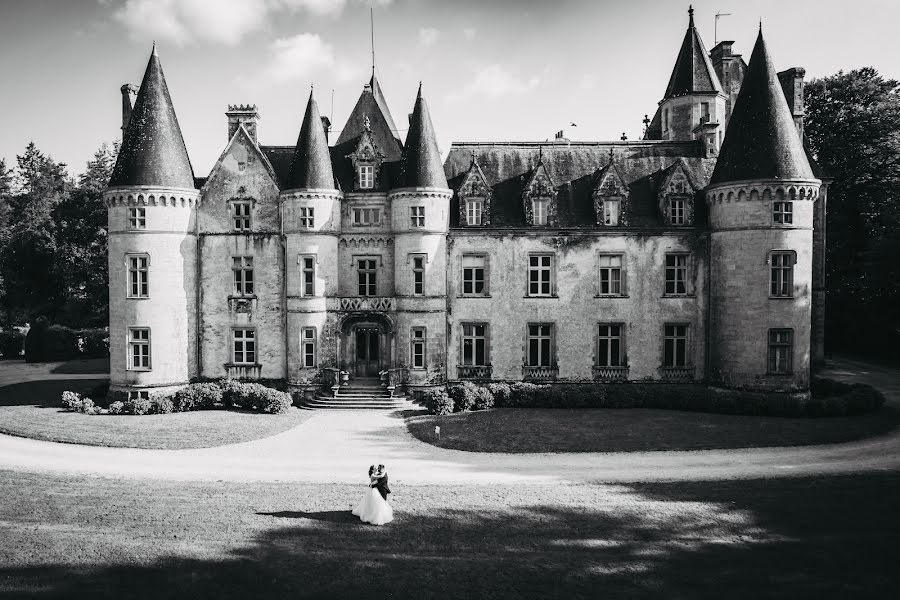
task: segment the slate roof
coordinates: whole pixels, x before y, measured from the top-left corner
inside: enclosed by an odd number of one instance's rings
[[[328,144],[317,105],[311,91],[290,169],[286,182],[287,189],[336,189]]]
[[[541,159],[557,192],[559,223],[561,227],[582,228],[596,228],[592,193],[599,171],[609,163],[609,154],[612,149],[616,166],[629,188],[627,215],[629,226],[641,228],[665,227],[658,206],[657,192],[665,176],[665,170],[681,159],[692,182],[700,189],[706,186],[714,167],[715,159],[703,159],[700,142],[631,141],[627,142],[586,142],[454,143],[444,164],[444,169],[451,189],[457,190],[471,165],[473,156],[493,191],[491,206],[491,227],[527,227],[522,200],[523,188]],[[699,191],[695,200],[695,224],[705,226],[705,203]],[[459,199],[454,195],[451,208],[451,226],[459,227]]]
[[[420,82],[413,112],[410,118],[410,125],[403,154],[402,167],[402,182],[407,187],[425,187],[446,188],[447,184],[442,165],[434,131],[427,104],[422,95],[422,87]]]
[[[722,92],[721,86],[704,45],[694,25],[692,7],[689,11],[689,25],[678,55],[663,99],[699,92]]]
[[[195,188],[195,182],[193,172],[156,49],[154,45],[135,103],[128,126],[124,132],[122,145],[108,187],[149,185],[184,188]]]
[[[814,178],[806,153],[795,126],[776,72],[768,53],[760,29],[724,138],[711,184],[754,179],[810,179]]]

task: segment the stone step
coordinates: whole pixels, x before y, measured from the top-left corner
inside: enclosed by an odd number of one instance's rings
[[[317,398],[307,402],[302,407],[306,409],[317,410],[323,409],[328,410],[345,410],[349,409],[364,410],[395,410],[400,409],[415,408],[415,406],[404,398],[398,398],[391,400],[371,399],[373,400],[345,400],[322,398]]]

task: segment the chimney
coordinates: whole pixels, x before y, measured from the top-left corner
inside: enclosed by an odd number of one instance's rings
[[[123,84],[120,89],[122,98],[122,123],[121,128],[123,137],[130,121],[133,106],[131,99],[131,95],[136,94],[138,90],[137,86],[129,84]]]
[[[803,139],[804,135],[804,119],[805,115],[804,92],[804,85],[805,69],[796,67],[778,73],[779,80],[784,93],[800,138]]]
[[[325,135],[326,143],[330,142],[329,141],[329,134],[331,126],[330,119],[326,116],[320,116]]]
[[[257,136],[257,122],[259,118],[258,110],[256,105],[229,105],[226,112],[228,127],[228,140],[231,140],[241,124],[256,144],[258,143]]]

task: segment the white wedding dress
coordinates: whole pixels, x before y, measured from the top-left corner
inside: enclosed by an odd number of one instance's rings
[[[376,488],[369,487],[356,507],[352,509],[352,514],[359,517],[364,522],[376,525],[382,525],[393,521],[393,510],[389,503],[383,498]]]

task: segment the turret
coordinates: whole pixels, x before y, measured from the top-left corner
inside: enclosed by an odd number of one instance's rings
[[[197,245],[195,231],[198,192],[195,188],[193,172],[156,50],[154,46],[125,131],[122,144],[104,200],[108,208],[109,228],[111,390],[140,394],[178,387],[197,375]]]
[[[694,24],[692,6],[689,10],[689,24],[662,101],[660,105],[662,139],[679,141],[698,139],[703,141],[705,156],[715,156],[720,145],[725,116],[726,98],[704,45]]]
[[[812,280],[812,235],[814,207],[821,186],[812,171],[760,30],[706,195],[711,229],[709,378],[716,384],[731,387],[783,391],[800,391],[808,389],[809,369]]]

